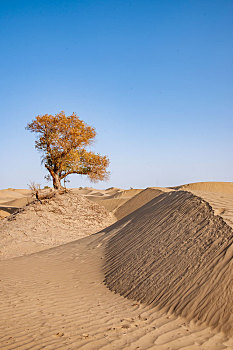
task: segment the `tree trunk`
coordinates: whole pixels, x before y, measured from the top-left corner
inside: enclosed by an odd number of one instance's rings
[[[63,189],[62,188],[60,181],[61,181],[58,174],[54,173],[55,174],[51,174],[53,179],[53,185],[54,189],[61,190],[59,189]]]

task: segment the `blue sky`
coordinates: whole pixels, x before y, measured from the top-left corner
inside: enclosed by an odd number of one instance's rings
[[[109,155],[111,176],[108,182],[92,184],[84,177],[77,175],[71,177],[70,187],[91,186],[104,189],[111,186],[127,188],[132,187],[169,186],[198,181],[233,181],[233,0],[159,0],[135,0],[35,1],[9,1],[0,1],[0,68],[1,72],[0,93],[1,108],[0,155],[1,168],[0,177],[0,188],[26,188],[30,180],[46,185],[44,178],[46,172],[40,164],[40,155],[34,148],[35,136],[24,129],[26,125],[38,114],[54,114],[63,110],[68,114],[75,112],[85,121],[96,128],[97,136],[93,151]]]

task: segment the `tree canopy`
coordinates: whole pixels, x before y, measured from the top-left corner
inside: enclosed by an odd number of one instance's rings
[[[95,128],[88,125],[74,113],[67,117],[63,111],[54,116],[46,114],[44,115],[39,115],[30,123],[28,123],[26,129],[39,135],[35,143],[35,148],[43,153],[42,160],[52,179],[54,188],[59,190],[61,187],[61,180],[72,174],[79,174],[86,175],[93,181],[105,180],[109,174],[106,169],[109,164],[109,160],[107,156],[102,156],[87,150],[87,146],[91,145],[96,135]]]

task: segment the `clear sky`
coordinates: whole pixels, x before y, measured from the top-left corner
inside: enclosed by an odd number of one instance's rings
[[[198,181],[233,181],[233,0],[64,0],[24,1],[0,0],[0,98],[1,104],[0,157],[0,188],[26,188],[30,180],[46,185],[44,178],[46,172],[40,164],[40,155],[34,148],[35,135],[25,130],[26,124],[39,114],[54,114],[63,110],[68,114],[75,112],[85,121],[96,128],[97,136],[93,151],[109,155],[111,176],[108,182],[90,185],[99,188],[115,187],[130,188],[141,188],[151,186],[169,186]],[[70,183],[70,187],[90,186],[89,181],[79,175],[73,175]]]

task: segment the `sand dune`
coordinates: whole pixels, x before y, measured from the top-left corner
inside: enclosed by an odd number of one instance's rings
[[[107,190],[77,189],[65,196],[41,203],[33,203],[20,212],[2,221],[0,226],[1,236],[1,254],[4,259],[0,263],[1,287],[0,312],[0,349],[59,349],[64,350],[87,349],[111,349],[200,350],[233,349],[232,326],[232,282],[233,231],[222,218],[230,224],[233,217],[232,194],[219,191],[214,192],[212,185],[205,185],[205,189],[183,191],[158,188],[149,188],[145,190],[124,190],[113,188]],[[94,197],[108,204],[110,210],[115,212],[122,207],[123,218],[96,234],[66,244],[62,244],[99,230],[115,221],[112,215],[93,201]],[[11,255],[29,255],[8,259]],[[11,200],[22,200],[13,196],[11,188]],[[112,293],[107,287],[123,295]],[[93,202],[88,201],[86,196],[92,197]],[[44,250],[58,244],[55,248]]]
[[[111,187],[109,189],[108,187],[105,191],[107,192],[116,193],[119,191],[121,191],[121,189],[115,187]]]
[[[233,228],[233,182],[199,182],[201,183],[196,183],[185,185],[178,187],[190,192],[202,198],[208,202],[212,207],[216,215],[222,216],[225,222]]]
[[[25,195],[17,192],[18,191],[9,190],[5,189],[7,190],[0,190],[0,203],[3,203],[11,201],[17,199],[25,198]]]
[[[171,188],[178,190],[196,190],[208,192],[213,192],[222,193],[233,194],[233,182],[196,182],[198,183],[194,183],[177,186]]]
[[[118,220],[128,215],[148,202],[154,198],[165,192],[167,192],[172,191],[172,190],[164,188],[148,188],[146,189],[141,191],[137,193],[124,203],[121,204],[114,212],[114,214]]]
[[[30,190],[12,189],[9,189],[5,190],[0,190],[0,219],[7,217],[10,214],[17,211],[18,209],[23,207],[29,203],[33,201]]]
[[[1,203],[2,206],[8,207],[12,207],[21,208],[34,201],[34,198],[30,197],[24,197],[22,198],[14,199],[10,201]]]
[[[90,350],[121,350],[151,349],[156,350],[169,350],[181,349],[192,350],[207,349],[212,350],[233,349],[233,343],[223,334],[217,334],[206,327],[189,324],[183,319],[159,312],[152,308],[124,298],[109,291],[103,283],[102,263],[104,259],[104,252],[100,242],[104,243],[101,233],[75,242],[28,256],[2,261],[0,265],[1,283],[2,292],[0,302],[0,348],[5,350],[48,349],[75,350],[79,349]]]
[[[89,188],[88,187],[84,188],[74,188],[70,190],[74,193],[83,194],[81,195],[86,195],[91,193],[95,191],[93,188]]]
[[[8,189],[14,192],[19,193],[25,196],[31,196],[31,190],[29,189],[20,189],[10,188],[12,189]]]
[[[103,206],[110,212],[115,213],[116,210],[126,202],[128,201],[128,198],[109,198],[111,199],[107,198],[109,197],[103,198],[100,196],[86,196],[86,198],[92,201],[97,203],[102,206]]]
[[[116,224],[121,224],[124,220],[129,223],[110,239],[106,249],[105,280],[108,287],[112,290],[132,299],[157,306],[162,309],[184,317],[189,320],[193,320],[205,323],[227,334],[233,335],[233,296],[232,292],[233,282],[233,231],[219,216],[215,216],[210,206],[203,200],[190,193],[181,190],[161,195]]]
[[[86,198],[99,204],[100,205],[105,207],[108,211],[112,213],[117,217],[115,214],[120,207],[126,202],[142,191],[142,189],[136,189],[122,190],[113,188],[113,189],[98,191],[86,194]]]
[[[0,240],[1,244],[0,259],[4,259],[19,256],[46,249],[72,241],[94,233],[115,222],[115,217],[104,208],[90,201],[83,196],[71,193],[68,193],[48,200],[44,200],[42,204],[37,201],[20,210],[21,211],[0,222],[0,229],[1,235]]]
[[[122,197],[131,198],[136,195],[142,191],[142,189],[133,189],[133,188],[128,190],[124,190],[118,191],[119,192],[114,195],[114,198],[120,198]]]
[[[205,200],[211,205],[214,211],[215,215],[220,215],[224,220],[227,224],[233,228],[233,194],[222,193],[214,192],[208,192],[193,190],[189,191],[196,195],[203,198]]]
[[[80,188],[72,189],[69,191],[75,194],[82,195],[94,202],[100,205],[105,207],[108,211],[113,213],[116,209],[133,196],[141,191],[136,189],[124,190],[116,188],[112,188],[105,190],[97,190],[93,188],[85,187],[87,188]],[[14,209],[13,212],[25,206],[29,203],[33,202],[35,199],[31,194],[31,190],[15,189],[9,189],[5,190],[0,190],[0,203],[1,209],[0,218],[3,218],[7,216],[9,211],[8,208]]]

